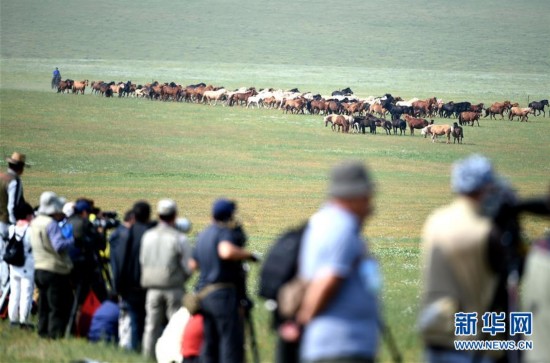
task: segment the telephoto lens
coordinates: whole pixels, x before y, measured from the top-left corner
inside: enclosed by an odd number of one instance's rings
[[[192,228],[192,224],[190,220],[186,218],[177,218],[175,224],[176,228],[180,231],[184,233],[188,233],[190,232]]]

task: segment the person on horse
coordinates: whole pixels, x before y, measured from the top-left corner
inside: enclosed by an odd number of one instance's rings
[[[61,75],[59,70],[58,67],[56,67],[52,75],[52,81],[51,85],[52,89],[58,87],[59,83],[61,80]]]

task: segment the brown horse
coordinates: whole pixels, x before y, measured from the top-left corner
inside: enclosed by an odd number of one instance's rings
[[[74,94],[78,94],[79,92],[82,94],[84,94],[86,86],[90,85],[88,80],[84,80],[82,81],[74,81],[72,88],[73,95]]]
[[[505,118],[504,117],[504,112],[508,110],[512,107],[512,105],[510,101],[506,101],[502,102],[496,102],[488,108],[485,111],[485,115],[484,117],[490,116],[491,120],[494,116],[495,120],[497,114],[501,115],[501,119]]]
[[[255,89],[252,89],[245,92],[243,92],[233,93],[228,99],[228,106],[233,106],[236,102],[238,105],[242,105],[247,103],[249,97],[256,95],[257,93]]]
[[[115,82],[105,83],[104,82],[99,85],[99,93],[103,96],[107,96],[108,92],[108,90],[111,95],[112,97],[111,89],[110,87],[115,84]]]
[[[335,100],[331,100],[326,103],[326,113],[333,114],[340,114],[342,110],[342,106],[340,102]]]
[[[100,85],[104,83],[105,82],[101,80],[99,81],[92,81],[91,84],[91,91],[92,95],[93,93],[97,94],[98,93],[100,89]]]
[[[414,129],[422,129],[427,126],[429,125],[428,121],[424,119],[420,118],[416,118],[412,116],[406,114],[402,117],[404,117],[409,127],[411,136],[415,135],[414,134]]]
[[[381,104],[377,103],[374,103],[370,105],[369,110],[368,112],[372,114],[378,114],[382,117],[385,118],[387,113],[387,111]]]
[[[470,126],[474,126],[474,122],[477,121],[479,127],[479,119],[481,114],[477,112],[465,111],[460,113],[459,117],[459,121],[460,125],[468,124],[469,122]]]
[[[171,98],[175,102],[179,100],[182,88],[179,86],[174,84],[172,85],[164,85],[162,86],[160,92],[161,98],[164,102]]]
[[[422,116],[428,116],[432,115],[432,111],[436,112],[437,108],[437,101],[436,97],[435,97],[424,100],[419,100],[412,103],[413,111],[415,115]]]
[[[304,108],[306,104],[306,100],[305,99],[300,97],[300,98],[293,99],[289,99],[284,101],[282,106],[281,107],[286,114],[289,110],[292,113],[304,113]]]
[[[347,133],[349,132],[350,124],[350,118],[353,119],[353,117],[349,116],[333,114],[329,115],[328,115],[324,117],[325,127],[327,127],[329,122],[330,124],[331,122],[331,127],[333,131],[336,131],[336,127],[338,127],[338,132],[342,131]]]
[[[479,104],[470,106],[470,110],[471,112],[475,112],[482,113],[483,109],[484,109],[484,105],[483,103],[479,103]]]
[[[309,104],[308,105],[308,109],[311,114],[320,114],[322,110],[324,114],[326,110],[326,103],[324,99],[320,99],[322,100],[311,100]]]
[[[66,81],[60,81],[58,85],[58,89],[57,93],[65,93],[66,90],[68,94],[72,87],[74,81],[69,79],[64,80]]]

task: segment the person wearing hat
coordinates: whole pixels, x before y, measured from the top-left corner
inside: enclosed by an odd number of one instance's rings
[[[57,66],[54,71],[52,73],[52,80],[51,85],[52,89],[57,88],[61,79],[61,75],[59,70]]]
[[[26,155],[17,152],[14,152],[11,156],[5,159],[8,164],[8,169],[6,173],[0,173],[0,225],[2,236],[6,236],[8,224],[15,224],[16,220],[14,212],[16,206],[25,202],[22,182],[20,177],[23,173],[26,165]]]
[[[35,282],[40,294],[38,308],[38,333],[40,337],[55,339],[63,337],[68,322],[73,298],[70,281],[70,274],[73,264],[68,254],[68,249],[73,246],[75,240],[71,237],[65,238],[57,222],[64,218],[63,210],[63,201],[55,192],[48,191],[41,193],[38,215],[31,221],[31,242],[35,265]]]
[[[328,192],[328,202],[310,218],[303,237],[299,258],[299,276],[307,282],[303,300],[296,317],[297,323],[303,327],[300,352],[300,361],[314,362],[318,361],[337,362],[373,362],[377,352],[378,340],[378,277],[376,261],[369,257],[368,245],[361,235],[364,223],[373,212],[374,184],[366,166],[361,161],[344,161],[334,166],[331,171]]]
[[[204,321],[204,340],[201,353],[201,363],[242,363],[244,356],[244,326],[240,314],[240,304],[238,290],[238,286],[241,280],[242,260],[258,261],[258,255],[241,247],[231,226],[236,210],[236,203],[226,198],[219,198],[212,205],[212,223],[199,233],[191,262],[191,268],[200,270],[200,275],[195,291],[206,291],[205,288],[212,290],[201,300],[201,311]]]
[[[68,217],[68,222],[72,227],[74,242],[74,247],[70,249],[70,254],[74,267],[71,273],[71,279],[76,288],[77,298],[77,304],[75,307],[83,304],[91,289],[95,294],[98,300],[102,303],[108,296],[106,285],[101,273],[101,267],[98,259],[99,251],[106,249],[106,240],[103,232],[103,228],[94,226],[89,218],[93,211],[93,202],[87,199],[81,198],[74,203],[72,216]]]
[[[475,358],[479,362],[492,362],[491,358],[478,352],[468,351],[455,351],[454,340],[487,340],[496,338],[482,332],[482,315],[491,310],[497,286],[498,275],[491,263],[491,257],[497,256],[492,250],[491,234],[495,223],[483,213],[499,180],[489,159],[481,155],[475,154],[453,163],[451,177],[451,187],[456,196],[450,204],[436,210],[427,218],[422,232],[423,270],[423,286],[418,327],[425,347],[426,361],[431,362],[472,362]],[[455,313],[477,313],[477,321],[467,335],[460,333],[457,337],[455,326]]]
[[[176,228],[176,218],[178,214],[178,210],[176,202],[170,199],[163,199],[158,202],[157,208],[159,223],[144,234],[142,240],[139,260],[141,267],[141,285],[147,289],[145,309],[146,313],[142,352],[145,357],[155,359],[155,345],[162,333],[165,323],[180,309],[184,291],[184,285],[190,274],[189,261],[191,257],[191,249],[185,235]]]
[[[3,261],[2,257],[4,253],[5,244],[8,239],[8,226],[16,224],[15,208],[25,203],[22,181],[20,177],[23,173],[26,163],[26,155],[15,151],[11,156],[5,159],[8,164],[8,170],[4,173],[0,173],[0,264],[0,293],[4,290],[7,285],[9,272],[7,264]]]

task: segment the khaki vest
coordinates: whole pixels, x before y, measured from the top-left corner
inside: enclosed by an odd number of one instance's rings
[[[141,243],[140,257],[141,269],[141,285],[145,288],[183,288],[187,277],[187,273],[181,265],[182,253],[180,242],[183,237],[181,233],[174,228],[160,223],[158,226],[146,232],[143,236]]]
[[[488,219],[479,215],[472,201],[466,198],[459,197],[452,204],[433,213],[427,220],[423,230],[424,286],[421,307],[421,320],[430,321],[421,331],[426,344],[454,348],[453,340],[464,339],[481,339],[482,316],[490,307],[496,288],[497,276],[489,267],[487,252],[491,224]],[[472,313],[477,311],[477,337],[455,337],[455,315],[458,312]]]
[[[14,179],[14,176],[8,173],[0,173],[0,221],[7,224],[9,223],[8,202],[8,186],[10,182]]]
[[[47,226],[54,221],[51,217],[44,215],[40,215],[31,221],[31,241],[32,249],[35,261],[35,270],[44,270],[65,275],[71,272],[73,265],[70,258],[66,252],[57,253],[54,249],[47,233]]]

